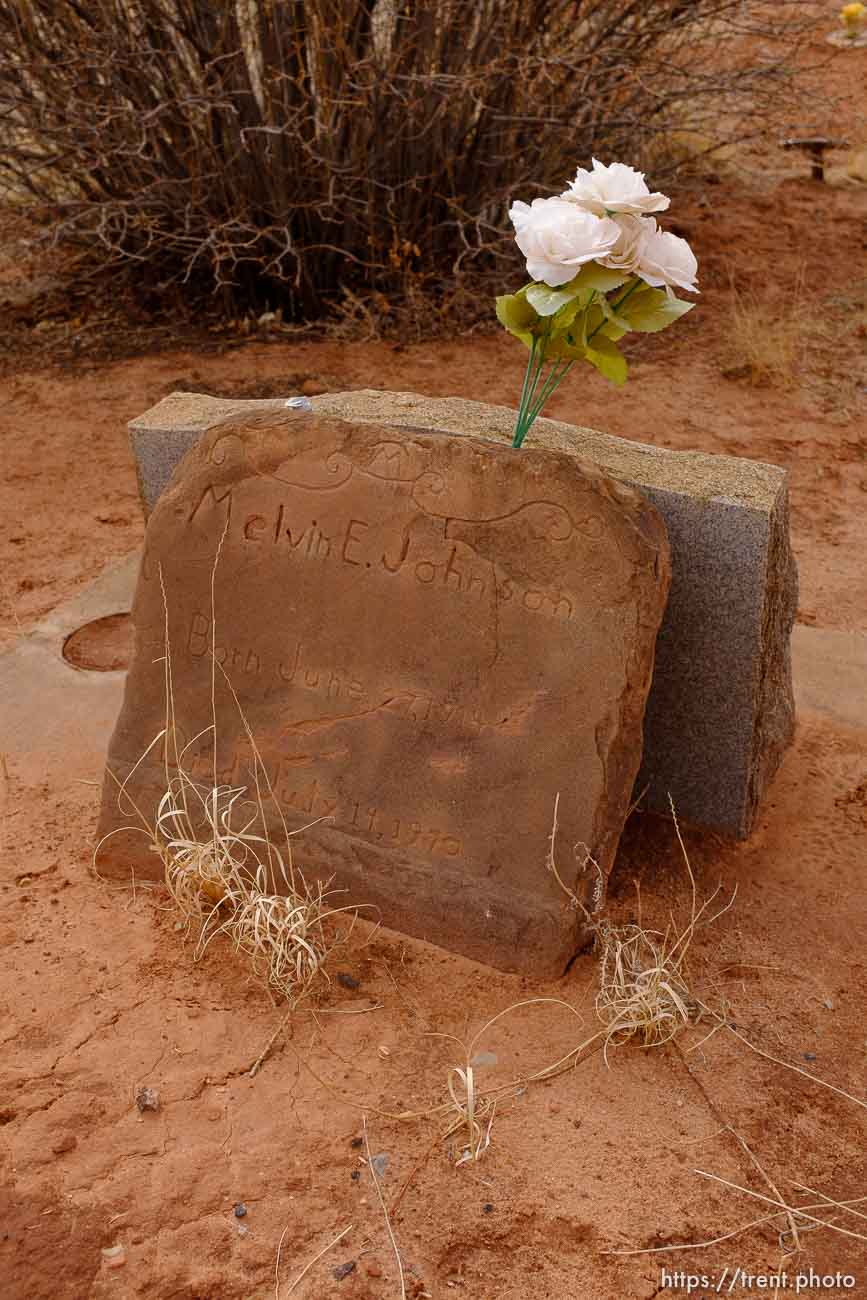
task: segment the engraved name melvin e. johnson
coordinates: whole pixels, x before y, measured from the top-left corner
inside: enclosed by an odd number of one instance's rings
[[[339,564],[358,570],[359,575],[368,571],[387,577],[407,578],[428,589],[439,588],[483,603],[493,596],[502,604],[560,621],[572,622],[576,602],[560,588],[524,587],[494,562],[476,557],[470,546],[450,539],[448,518],[428,519],[428,539],[419,537],[408,522],[389,544],[381,543],[381,527],[361,517],[347,516],[328,525],[328,532],[310,510],[280,501],[252,512],[237,505],[231,487],[222,490],[208,484],[190,513],[188,524],[201,520],[211,508],[228,521],[227,540],[245,547],[272,548],[303,562]],[[436,552],[430,550],[430,526],[440,530]],[[551,509],[546,502],[528,502],[520,510]]]

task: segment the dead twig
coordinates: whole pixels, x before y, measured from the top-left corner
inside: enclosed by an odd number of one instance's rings
[[[308,1262],[294,1280],[285,1294],[287,1297],[292,1294],[311,1268],[352,1230],[353,1225],[351,1223],[343,1230]],[[283,1242],[288,1231],[288,1224],[284,1229],[279,1242],[275,1270],[275,1300],[280,1300],[280,1287],[279,1280],[280,1258]]]
[[[363,1118],[363,1133],[368,1167],[384,1217],[385,1223],[397,1264],[401,1294],[401,1300],[406,1300],[406,1286],[403,1265],[398,1245],[391,1224],[388,1210],[381,1189],[379,1180],[370,1151],[366,1114]]]

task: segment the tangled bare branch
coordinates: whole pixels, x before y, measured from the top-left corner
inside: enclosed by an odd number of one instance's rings
[[[160,284],[192,282],[244,299],[270,297],[288,319],[311,318],[339,293],[400,295],[408,285],[454,284],[468,271],[489,268],[509,252],[503,240],[508,201],[557,188],[594,153],[640,164],[652,142],[684,127],[731,139],[767,126],[774,103],[792,97],[792,58],[800,29],[811,16],[812,0],[778,0],[765,26],[742,0],[477,0],[469,7],[460,0],[231,0],[213,6],[187,0],[0,0],[0,189],[51,206],[55,235],[97,251],[106,264],[139,263]]]

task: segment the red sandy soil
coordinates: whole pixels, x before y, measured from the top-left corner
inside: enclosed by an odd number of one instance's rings
[[[401,1295],[394,1250],[359,1139],[365,1111],[371,1151],[389,1153],[381,1185],[406,1273],[406,1296],[484,1300],[602,1300],[688,1294],[685,1281],[667,1283],[662,1268],[709,1275],[692,1295],[775,1293],[731,1270],[764,1277],[787,1268],[793,1295],[796,1274],[851,1275],[853,1285],[800,1282],[802,1296],[867,1296],[867,1244],[826,1228],[801,1233],[799,1254],[781,1254],[781,1217],[705,1249],[617,1257],[612,1251],[711,1241],[775,1208],[694,1172],[699,1169],[790,1204],[865,1198],[852,1208],[867,1215],[864,1127],[867,1026],[864,1015],[867,734],[804,714],[752,840],[736,847],[696,831],[685,836],[701,895],[738,886],[733,907],[694,940],[694,985],[755,1046],[808,1074],[773,1063],[706,1019],[663,1048],[598,1051],[553,1081],[535,1084],[497,1109],[486,1154],[458,1168],[445,1114],[403,1122],[390,1116],[446,1103],[448,1069],[465,1063],[451,1035],[463,1041],[509,1004],[536,996],[567,1000],[585,1021],[556,1005],[522,1006],[496,1024],[477,1045],[498,1058],[478,1071],[480,1083],[504,1081],[557,1061],[594,1031],[595,959],[585,955],[555,984],[502,975],[422,944],[360,925],[331,963],[332,986],[284,1027],[255,1077],[248,1072],[283,1019],[239,958],[215,944],[197,965],[163,893],[107,888],[89,871],[97,790],[80,783],[73,751],[64,783],[30,782],[14,753],[0,767],[0,968],[3,974],[0,1080],[0,1292],[5,1300],[261,1300],[274,1295],[278,1248],[281,1298],[302,1269],[349,1224],[352,1229],[308,1271],[293,1296],[380,1300]],[[630,384],[617,394],[589,369],[571,375],[548,413],[657,445],[753,456],[791,471],[794,544],[801,570],[801,622],[867,632],[867,374],[864,367],[866,189],[815,185],[798,159],[774,155],[763,172],[699,181],[676,203],[671,222],[695,244],[703,273],[701,307],[663,338],[639,341]],[[260,340],[222,351],[184,347],[127,361],[9,366],[0,384],[2,590],[5,645],[143,539],[143,527],[124,423],[177,387],[254,397],[325,388],[381,387],[516,403],[523,361],[513,340],[495,335],[423,345]],[[637,814],[627,828],[610,888],[613,916],[636,916],[638,880],[644,924],[665,925],[670,908],[682,916],[690,895],[672,826]],[[751,384],[731,323],[732,283],[772,304],[798,335],[799,363],[790,386]],[[854,113],[867,68],[867,50],[841,52],[832,70]],[[867,1218],[831,1209],[839,1230],[867,1233]],[[134,1097],[143,1085],[159,1090],[160,1110],[139,1112]],[[120,1244],[126,1261],[113,1269],[101,1250]],[[852,1096],[846,1099],[808,1078],[811,1072]]]

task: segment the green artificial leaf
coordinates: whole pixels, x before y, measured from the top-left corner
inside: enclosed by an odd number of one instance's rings
[[[575,288],[594,290],[599,293],[608,293],[624,284],[629,277],[626,273],[606,268],[593,261],[583,265],[581,270],[571,283]]]
[[[537,312],[540,317],[551,317],[564,307],[570,304],[578,295],[580,290],[573,287],[574,281],[556,290],[543,283],[533,283],[524,291],[527,301]]]
[[[585,354],[581,330],[577,328],[570,328],[549,338],[546,345],[545,360],[576,360],[583,359]]]
[[[657,332],[667,327],[692,309],[696,304],[668,296],[665,292],[648,286],[631,294],[617,314],[628,323],[630,328],[642,332]]]
[[[555,315],[550,318],[551,336],[560,335],[572,329],[577,315],[582,308],[581,297],[576,297],[559,309]]]
[[[613,337],[608,328],[613,326],[618,332],[616,337],[622,337],[622,335],[632,330],[633,326],[625,315],[620,314],[615,310],[617,303],[613,304],[602,295],[597,300],[602,313],[607,323],[606,327],[600,331],[609,337]]]
[[[581,322],[583,333],[582,342],[586,344],[591,338],[599,333],[606,322],[604,315],[597,299],[585,314]]]
[[[496,314],[499,321],[508,331],[519,335],[532,332],[534,326],[538,323],[539,315],[526,300],[523,293],[500,296],[496,298]]]
[[[586,358],[596,369],[617,386],[621,386],[626,381],[628,370],[627,362],[620,352],[615,342],[605,337],[601,333],[596,335],[592,342],[588,342],[585,354]]]
[[[601,300],[597,298],[585,315],[582,322],[584,331],[583,342],[590,343],[597,338],[603,336],[615,341],[623,337],[629,330],[616,324],[614,320],[608,320],[599,304]]]
[[[524,298],[522,293],[511,295],[504,295],[496,298],[496,314],[499,321],[510,333],[521,341],[528,349],[532,347],[534,333],[540,321],[538,314]]]

